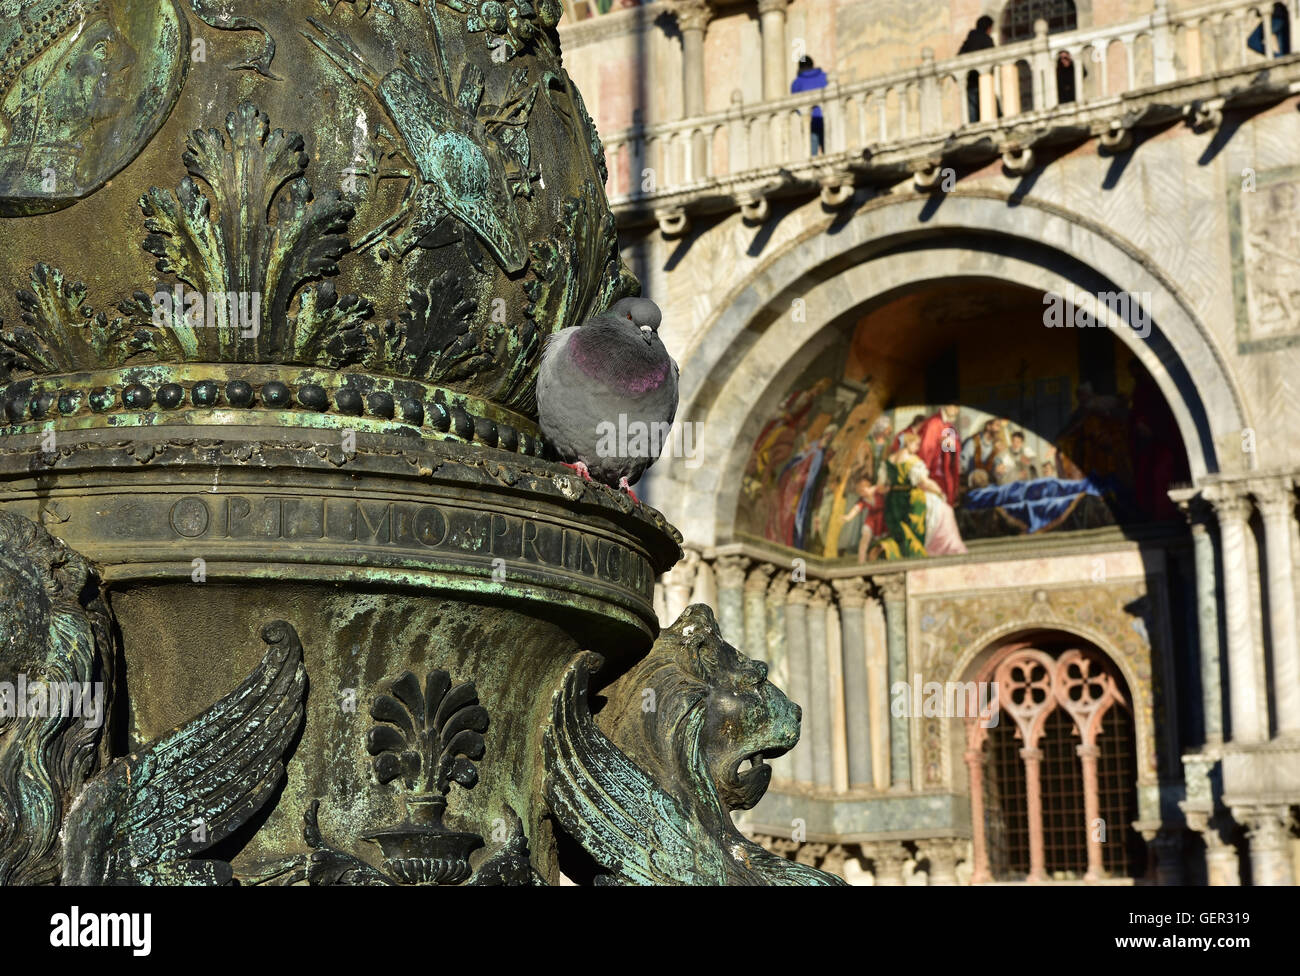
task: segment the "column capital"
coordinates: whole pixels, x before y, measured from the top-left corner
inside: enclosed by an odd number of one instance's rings
[[[757,563],[750,568],[745,579],[745,589],[752,591],[765,591],[773,582],[772,578],[777,568],[769,563]]]
[[[725,555],[717,557],[714,563],[714,573],[720,588],[733,590],[742,588],[746,579],[746,570],[751,561],[746,557],[739,555]]]
[[[770,584],[767,589],[767,598],[778,603],[785,603],[792,582],[790,572],[776,570]]]
[[[806,605],[809,601],[817,585],[816,583],[806,582],[792,583],[785,601],[787,605]]]
[[[843,607],[864,608],[868,595],[868,588],[867,581],[863,578],[858,577],[833,581],[831,585],[838,596],[839,603]]]
[[[1214,511],[1210,502],[1196,489],[1177,489],[1169,491],[1168,495],[1188,523],[1194,529],[1204,529],[1213,517]]]
[[[758,0],[758,10],[760,17],[766,14],[773,13],[785,14],[791,0]]]
[[[1252,508],[1251,499],[1241,485],[1215,485],[1205,490],[1202,495],[1211,506],[1221,522],[1243,522],[1249,518]]]
[[[886,603],[894,602],[903,600],[906,592],[905,573],[893,573],[891,574],[874,577],[872,581],[876,589]]]
[[[1233,805],[1231,810],[1234,820],[1245,828],[1248,838],[1252,843],[1273,847],[1285,847],[1293,820],[1289,807],[1285,805],[1263,804]]]
[[[680,29],[684,32],[694,30],[704,32],[715,14],[712,8],[705,0],[676,0],[668,10],[676,19]]]
[[[1251,482],[1250,491],[1265,518],[1288,516],[1294,513],[1296,502],[1294,478],[1287,476]]]
[[[905,883],[903,876],[906,863],[911,855],[901,841],[874,841],[861,844],[864,857],[871,861],[877,885],[884,884],[899,886]]]
[[[831,586],[824,582],[814,584],[807,584],[812,587],[808,600],[809,605],[820,608],[824,608],[829,606],[833,597],[833,592]]]

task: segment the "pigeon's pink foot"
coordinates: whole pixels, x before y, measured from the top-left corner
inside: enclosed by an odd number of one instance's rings
[[[588,481],[592,480],[587,465],[580,461],[572,464],[561,462],[564,466],[576,471],[584,480]]]
[[[622,477],[620,481],[619,486],[620,490],[626,491],[636,505],[640,506],[641,502],[629,483],[626,477]]]

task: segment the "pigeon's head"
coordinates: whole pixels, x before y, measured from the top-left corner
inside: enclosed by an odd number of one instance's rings
[[[657,331],[662,319],[661,311],[654,302],[644,298],[626,298],[615,303],[609,310],[607,314],[619,319],[628,321],[639,331],[647,344],[653,344],[657,336]]]

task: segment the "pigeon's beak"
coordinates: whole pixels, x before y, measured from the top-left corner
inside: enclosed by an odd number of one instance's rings
[[[642,326],[641,329],[642,335],[647,344],[652,344],[654,333],[653,329],[649,326]]]

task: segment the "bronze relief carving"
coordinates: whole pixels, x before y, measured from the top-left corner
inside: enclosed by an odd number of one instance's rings
[[[8,0],[0,5],[0,139],[0,216],[35,214],[60,209],[98,189],[128,164],[160,129],[180,94],[189,64],[189,29],[174,0],[129,1],[125,0]]]

